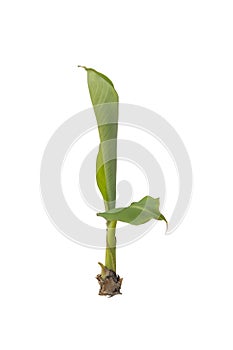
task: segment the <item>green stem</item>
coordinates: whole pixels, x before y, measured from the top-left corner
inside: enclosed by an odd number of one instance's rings
[[[105,266],[109,269],[115,272],[116,272],[116,238],[115,234],[117,221],[107,221],[107,225],[106,244],[106,249],[105,262]]]

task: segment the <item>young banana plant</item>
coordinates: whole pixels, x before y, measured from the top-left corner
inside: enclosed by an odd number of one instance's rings
[[[143,224],[152,219],[163,220],[167,223],[166,218],[159,212],[159,198],[153,198],[147,195],[139,201],[131,203],[130,207],[120,208],[115,208],[116,196],[117,151],[118,112],[118,95],[111,80],[106,76],[96,70],[82,66],[78,66],[84,68],[87,72],[87,78],[89,91],[97,122],[100,140],[99,149],[96,162],[96,181],[103,198],[105,207],[105,212],[97,213],[98,216],[103,217],[106,221],[106,243],[105,264],[99,263],[101,267],[101,273],[96,277],[100,286],[99,295],[106,295],[111,297],[120,293],[122,280],[116,273],[116,227],[117,221],[125,222],[134,225],[138,225]]]

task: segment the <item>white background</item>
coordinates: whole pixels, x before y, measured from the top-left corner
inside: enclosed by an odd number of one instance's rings
[[[232,177],[232,130],[233,56],[232,43],[233,23],[232,1],[180,1],[127,1],[122,2],[98,1],[22,1],[5,1],[0,9],[1,55],[0,75],[1,93],[1,189],[0,294],[1,349],[39,349],[50,350],[142,348],[163,350],[178,349],[216,349],[233,350],[233,286]],[[122,101],[151,108],[164,117],[174,126],[184,141],[191,157],[194,174],[194,188],[192,202],[187,216],[176,232],[166,237],[161,225],[134,244],[118,250],[118,273],[124,277],[122,295],[110,299],[98,296],[98,286],[94,277],[98,271],[97,261],[103,260],[103,251],[85,248],[73,243],[57,232],[45,213],[41,202],[39,186],[40,161],[47,142],[57,127],[72,115],[90,106],[85,72],[77,69],[77,63],[93,67],[109,76],[113,81]]]

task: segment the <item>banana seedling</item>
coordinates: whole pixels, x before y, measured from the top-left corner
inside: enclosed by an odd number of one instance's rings
[[[104,200],[105,211],[96,214],[106,220],[106,242],[105,263],[99,263],[102,272],[96,276],[100,286],[99,295],[106,295],[111,297],[121,293],[121,288],[122,280],[116,272],[116,229],[117,221],[125,222],[134,225],[140,225],[145,223],[152,219],[161,220],[167,222],[164,216],[160,213],[159,206],[159,198],[153,198],[150,196],[146,196],[137,202],[133,202],[130,206],[123,208],[116,208],[116,184],[117,162],[117,143],[118,121],[118,104],[119,100],[118,95],[111,80],[103,74],[91,68],[80,66],[86,70],[89,91],[97,122],[100,140],[99,149],[96,162],[96,182]]]

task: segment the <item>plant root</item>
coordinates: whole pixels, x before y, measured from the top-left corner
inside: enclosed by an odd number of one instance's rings
[[[123,294],[120,291],[123,278],[120,278],[114,271],[110,270],[105,266],[103,264],[99,263],[102,269],[102,274],[98,274],[96,277],[100,286],[99,295],[103,296],[101,295],[112,297],[119,294]]]

